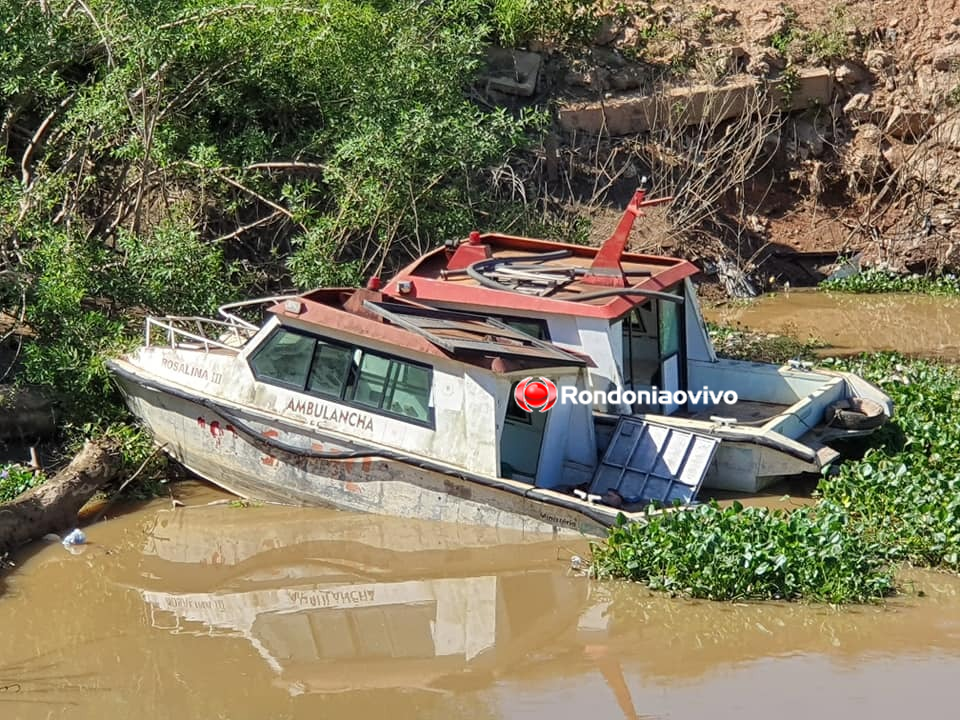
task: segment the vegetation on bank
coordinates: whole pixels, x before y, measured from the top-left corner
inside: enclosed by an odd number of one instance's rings
[[[821,283],[821,289],[841,292],[869,294],[884,293],[905,293],[960,296],[960,277],[953,274],[930,276],[914,274],[910,275],[901,275],[879,269],[871,269],[857,274],[835,279],[829,279]]]
[[[25,322],[32,331],[18,356],[20,380],[51,389],[62,401],[61,416],[76,427],[125,417],[102,360],[138,337],[144,313],[210,314],[220,302],[297,287],[356,283],[475,227],[522,227],[526,214],[507,171],[498,173],[509,153],[526,146],[544,125],[543,112],[506,112],[475,100],[490,43],[539,37],[557,45],[579,42],[590,32],[595,20],[582,0],[368,0],[215,2],[208,0],[0,3],[0,143],[0,308]]]
[[[823,342],[816,338],[798,339],[789,326],[781,333],[764,333],[707,322],[707,328],[716,352],[719,356],[734,359],[760,362],[783,363],[792,360],[811,361],[815,356],[815,350],[825,346]]]
[[[837,474],[825,474],[818,486],[818,501],[813,507],[787,511],[705,505],[692,512],[656,514],[646,525],[614,527],[607,541],[594,546],[593,570],[599,577],[621,577],[640,581],[675,594],[714,599],[805,599],[841,603],[879,599],[893,591],[892,569],[897,562],[960,571],[960,424],[952,418],[960,396],[960,367],[902,358],[891,354],[872,354],[853,359],[824,361],[828,367],[851,370],[882,387],[895,402],[895,419],[870,438],[870,447],[859,458],[840,463]]]
[[[42,483],[46,479],[43,473],[15,463],[5,465],[0,468],[0,503],[6,502],[15,498],[19,495]]]

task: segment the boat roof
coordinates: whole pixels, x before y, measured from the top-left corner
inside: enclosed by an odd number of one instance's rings
[[[562,315],[617,319],[629,312],[633,307],[669,290],[685,279],[699,272],[694,264],[679,258],[625,252],[635,219],[644,215],[643,208],[673,200],[669,197],[645,201],[642,188],[634,196],[614,232],[599,248],[495,233],[471,233],[467,240],[440,248],[422,256],[403,269],[383,288],[386,294],[426,303],[435,303],[489,310],[518,310],[541,315]]]
[[[331,329],[355,336],[361,340],[374,340],[392,347],[396,355],[411,351],[448,358],[501,373],[542,368],[594,365],[588,357],[533,337],[485,315],[447,311],[416,304],[406,300],[391,298],[378,291],[363,289],[335,288],[314,290],[295,298],[276,303],[267,310],[281,319],[315,327],[318,332]]]
[[[587,284],[582,277],[575,277],[569,282],[537,292],[532,282],[528,289],[502,289],[486,286],[465,272],[449,271],[451,257],[445,248],[440,248],[420,258],[405,268],[385,286],[384,292],[395,297],[408,297],[420,302],[435,302],[480,308],[501,308],[505,311],[520,310],[533,313],[617,319],[650,298],[652,293],[663,292],[700,271],[691,263],[679,258],[633,254],[623,254],[620,261],[627,281],[619,288]],[[552,251],[569,250],[568,256],[538,264],[546,267],[541,273],[559,277],[569,271],[583,270],[596,257],[598,249],[555,242],[494,234],[480,235],[483,247],[489,248],[489,259],[509,259],[522,273],[524,266],[533,263],[527,259]],[[634,290],[635,294],[613,294],[581,301],[580,296],[619,289]]]

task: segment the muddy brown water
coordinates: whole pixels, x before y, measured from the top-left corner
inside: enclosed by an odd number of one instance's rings
[[[733,302],[703,309],[706,318],[711,321],[763,332],[791,334],[802,339],[818,338],[828,345],[821,354],[852,354],[868,351],[896,350],[907,355],[956,360],[960,359],[960,298],[895,294],[868,295],[809,291],[792,291],[787,293],[770,294],[747,302]]]
[[[917,575],[913,592],[884,605],[840,610],[822,606],[688,602],[656,596],[636,584],[594,582],[571,571],[571,555],[585,555],[585,542],[314,509],[206,505],[225,496],[202,485],[187,482],[175,490],[188,507],[171,509],[169,500],[156,500],[122,516],[87,527],[90,543],[76,556],[57,543],[34,545],[19,556],[0,599],[0,718],[142,718],[392,718],[794,718],[856,716],[898,719],[921,708],[931,716],[950,716],[956,706],[954,681],[960,671],[960,580],[935,574]]]

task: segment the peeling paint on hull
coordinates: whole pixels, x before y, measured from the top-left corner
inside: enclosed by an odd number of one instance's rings
[[[239,434],[227,420],[200,404],[122,379],[121,384],[131,411],[140,418],[166,452],[196,474],[225,489],[246,498],[290,504],[329,506],[349,510],[447,522],[466,523],[535,533],[605,535],[607,527],[575,510],[491,487],[445,473],[419,468],[394,459],[366,458],[332,460],[303,457],[292,463],[264,452]],[[344,442],[325,436],[277,429],[251,417],[244,420],[266,436],[303,449],[344,448]]]

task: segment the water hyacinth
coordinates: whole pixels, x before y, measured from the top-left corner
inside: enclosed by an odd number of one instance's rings
[[[960,278],[952,274],[945,274],[940,276],[902,275],[879,269],[872,269],[845,277],[827,280],[821,283],[820,288],[839,292],[862,293],[917,293],[939,295],[960,295]]]
[[[960,401],[960,367],[921,361],[907,361],[892,355],[881,355],[858,361],[834,361],[834,366],[848,366],[881,385],[894,401],[897,420],[877,434],[874,447],[868,450],[861,460],[841,464],[838,475],[823,480],[819,488],[825,498],[850,510],[862,531],[877,539],[890,559],[907,561],[914,564],[960,570],[960,425],[955,414]]]
[[[653,589],[689,597],[722,600],[808,599],[834,603],[865,602],[888,596],[894,589],[893,576],[874,544],[851,527],[847,513],[831,503],[790,511],[743,506],[737,502],[723,508],[712,502],[687,512],[671,512],[653,516],[647,524],[622,524],[612,529],[607,542],[594,546],[593,571],[599,577],[621,577],[645,583]]]

